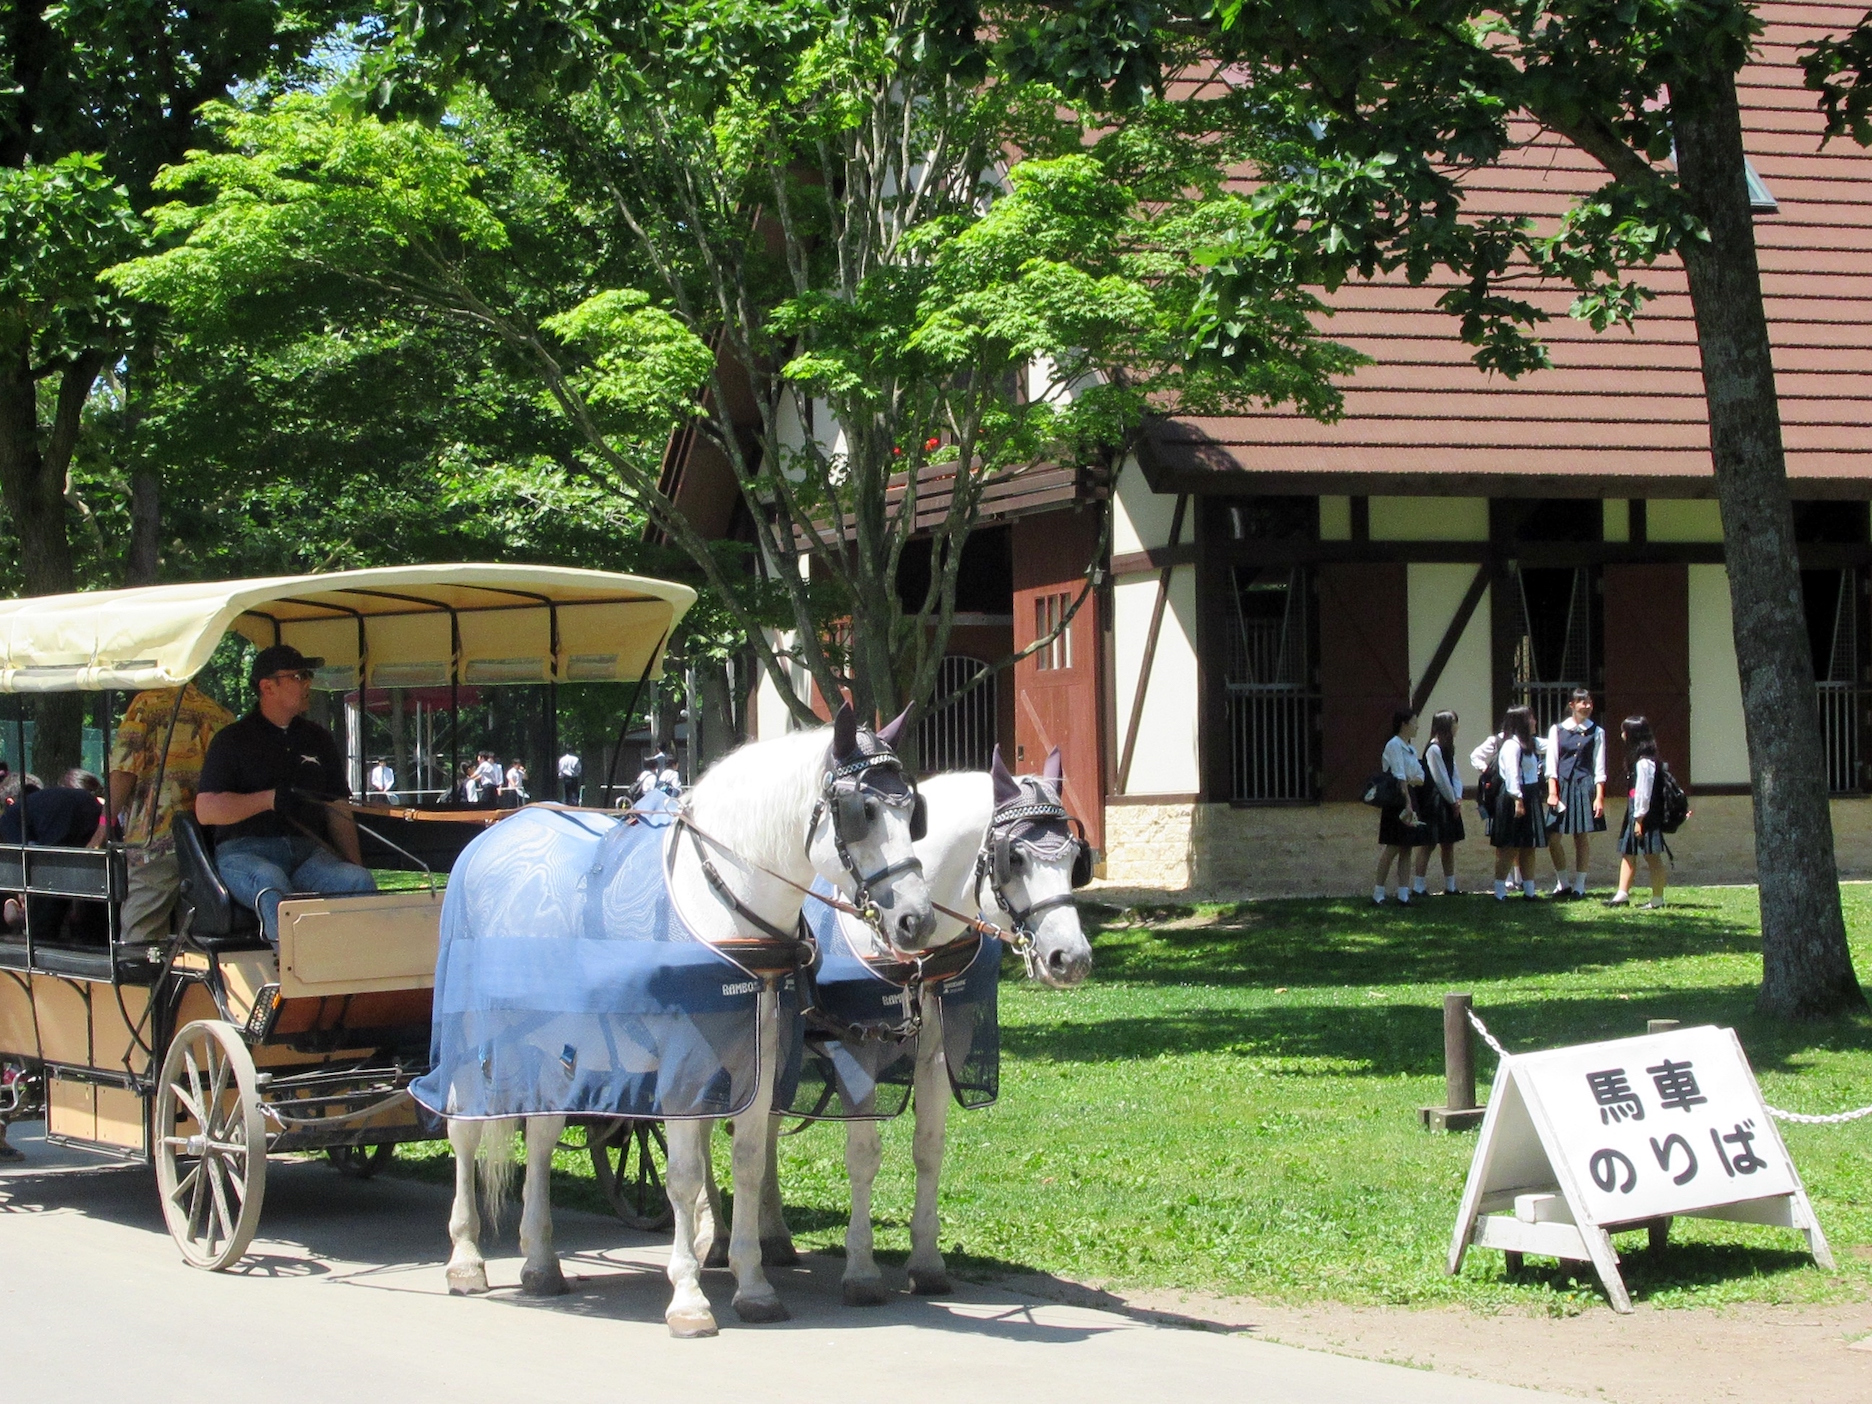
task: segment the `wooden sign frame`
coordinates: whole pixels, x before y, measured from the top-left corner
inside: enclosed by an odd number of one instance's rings
[[[1592,1263],[1616,1312],[1633,1310],[1610,1234],[1649,1227],[1654,1245],[1662,1242],[1672,1217],[1698,1217],[1785,1227],[1801,1231],[1818,1266],[1835,1271],[1834,1258],[1734,1031],[1707,1026],[1501,1059],[1451,1240],[1447,1273],[1458,1274],[1469,1246],[1503,1250],[1512,1265],[1527,1253]],[[1670,1190],[1651,1194],[1652,1209],[1632,1217],[1604,1216],[1594,1206],[1605,1198],[1588,1193],[1581,1177],[1578,1124],[1563,1125],[1556,1112],[1578,1113],[1577,1105],[1550,1106],[1557,1068],[1564,1062],[1567,1078],[1582,1061],[1635,1064],[1680,1054],[1705,1059],[1731,1050],[1736,1063],[1722,1070],[1733,1088],[1721,1115],[1749,1112],[1752,1136],[1778,1158],[1765,1182],[1773,1191],[1715,1203],[1686,1198],[1682,1208],[1669,1207]]]

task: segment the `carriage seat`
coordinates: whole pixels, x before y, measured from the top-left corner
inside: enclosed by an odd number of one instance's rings
[[[192,814],[178,814],[173,821],[182,903],[187,910],[186,933],[196,945],[209,949],[240,949],[266,946],[257,913],[233,899],[214,864],[212,840]]]

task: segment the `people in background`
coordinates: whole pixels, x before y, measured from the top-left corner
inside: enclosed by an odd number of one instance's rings
[[[1653,896],[1644,906],[1650,910],[1664,907],[1668,873],[1663,854],[1665,840],[1662,832],[1651,820],[1660,761],[1652,727],[1644,716],[1631,716],[1622,721],[1621,736],[1628,774],[1629,800],[1619,842],[1621,858],[1617,890],[1607,905],[1628,906],[1639,854],[1645,856]]]
[[[1480,779],[1478,786],[1478,814],[1484,837],[1493,837],[1493,812],[1490,806],[1488,778],[1494,774],[1502,738],[1501,732],[1495,732],[1485,738],[1471,754],[1471,766]]]
[[[1419,814],[1430,840],[1418,848],[1412,891],[1419,894],[1425,892],[1427,870],[1433,848],[1440,850],[1445,895],[1458,893],[1455,871],[1455,845],[1467,838],[1461,811],[1463,784],[1457,769],[1455,733],[1459,715],[1447,710],[1433,714],[1430,740],[1424,752],[1424,768],[1428,779],[1419,792]]]
[[[473,773],[473,790],[470,802],[489,808],[497,807],[505,775],[493,751],[482,749],[477,754],[475,769]]]
[[[1539,783],[1542,763],[1533,736],[1533,718],[1529,707],[1510,707],[1502,721],[1499,748],[1495,761],[1501,782],[1491,826],[1491,843],[1495,850],[1494,892],[1497,900],[1506,900],[1509,872],[1518,866],[1524,899],[1533,900],[1538,896],[1533,864],[1536,850],[1546,845]]]
[[[367,803],[395,804],[396,771],[387,757],[376,758],[367,776]]]
[[[233,714],[190,682],[182,689],[152,689],[133,696],[115,733],[109,765],[109,809],[119,819],[127,863],[127,886],[119,921],[124,941],[141,944],[160,943],[169,937],[180,881],[172,826],[176,815],[192,811],[206,754],[215,735],[234,720]]]
[[[526,785],[527,779],[527,770],[522,760],[516,758],[511,761],[504,774],[502,788],[504,806],[518,807],[528,802],[529,796]]]
[[[643,760],[639,773],[632,785],[629,794],[629,802],[634,806],[656,790],[672,798],[680,797],[682,790],[681,779],[671,757],[663,750],[659,749]]]
[[[1405,707],[1393,712],[1392,734],[1382,750],[1381,769],[1398,781],[1402,796],[1400,805],[1381,809],[1379,827],[1380,854],[1374,880],[1373,901],[1381,905],[1386,899],[1386,881],[1394,860],[1397,865],[1397,899],[1400,904],[1410,903],[1410,849],[1429,840],[1420,823],[1414,800],[1415,787],[1422,786],[1426,774],[1412,742],[1417,731],[1417,712]]]
[[[232,897],[258,912],[266,939],[278,943],[277,910],[282,897],[294,893],[339,893],[375,891],[373,875],[362,866],[356,828],[348,815],[326,802],[350,796],[344,763],[330,732],[307,717],[314,671],[323,660],[307,658],[290,645],[275,645],[258,651],[250,673],[258,701],[253,711],[218,731],[208,747],[195,804],[197,820],[216,829],[215,863]]]
[[[562,803],[577,806],[582,802],[582,760],[576,751],[569,750],[557,760],[557,773],[560,785]]]
[[[1590,691],[1580,687],[1572,692],[1567,716],[1549,729],[1545,744],[1548,808],[1553,817],[1548,833],[1550,857],[1557,873],[1553,896],[1562,900],[1586,896],[1591,834],[1605,831],[1604,796],[1606,779],[1605,734],[1593,719],[1594,704]],[[1573,864],[1567,866],[1566,839],[1571,835]]]
[[[69,848],[97,847],[103,843],[108,829],[103,802],[84,782],[98,785],[97,776],[75,769],[62,774],[59,785],[44,789],[36,776],[9,777],[5,784],[6,807],[0,813],[0,843]],[[18,896],[9,896],[0,908],[0,918],[10,930],[29,923],[34,939],[97,941],[108,936],[108,919],[102,903],[36,893],[26,897],[24,907]]]

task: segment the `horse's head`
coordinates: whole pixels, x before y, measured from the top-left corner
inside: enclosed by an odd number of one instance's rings
[[[995,805],[978,882],[1018,929],[1024,928],[1033,944],[1030,968],[1042,982],[1059,989],[1076,985],[1089,976],[1093,962],[1092,949],[1083,931],[1073,892],[1091,879],[1092,853],[1081,828],[1062,804],[1063,772],[1058,748],[1050,752],[1043,775],[1014,777],[1004,765],[997,746],[991,768]]]
[[[849,702],[835,716],[832,743],[828,749],[820,804],[815,810],[807,849],[815,869],[861,906],[873,906],[880,931],[897,950],[914,952],[925,948],[937,927],[929,889],[913,844],[924,828],[924,805],[892,748],[905,719],[901,716],[875,733],[860,727]]]

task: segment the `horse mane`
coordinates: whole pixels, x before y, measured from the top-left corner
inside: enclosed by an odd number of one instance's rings
[[[832,742],[832,727],[820,727],[744,744],[715,762],[691,788],[687,798],[697,825],[748,860],[781,872],[796,870],[803,864],[806,822],[820,796],[827,752]]]

